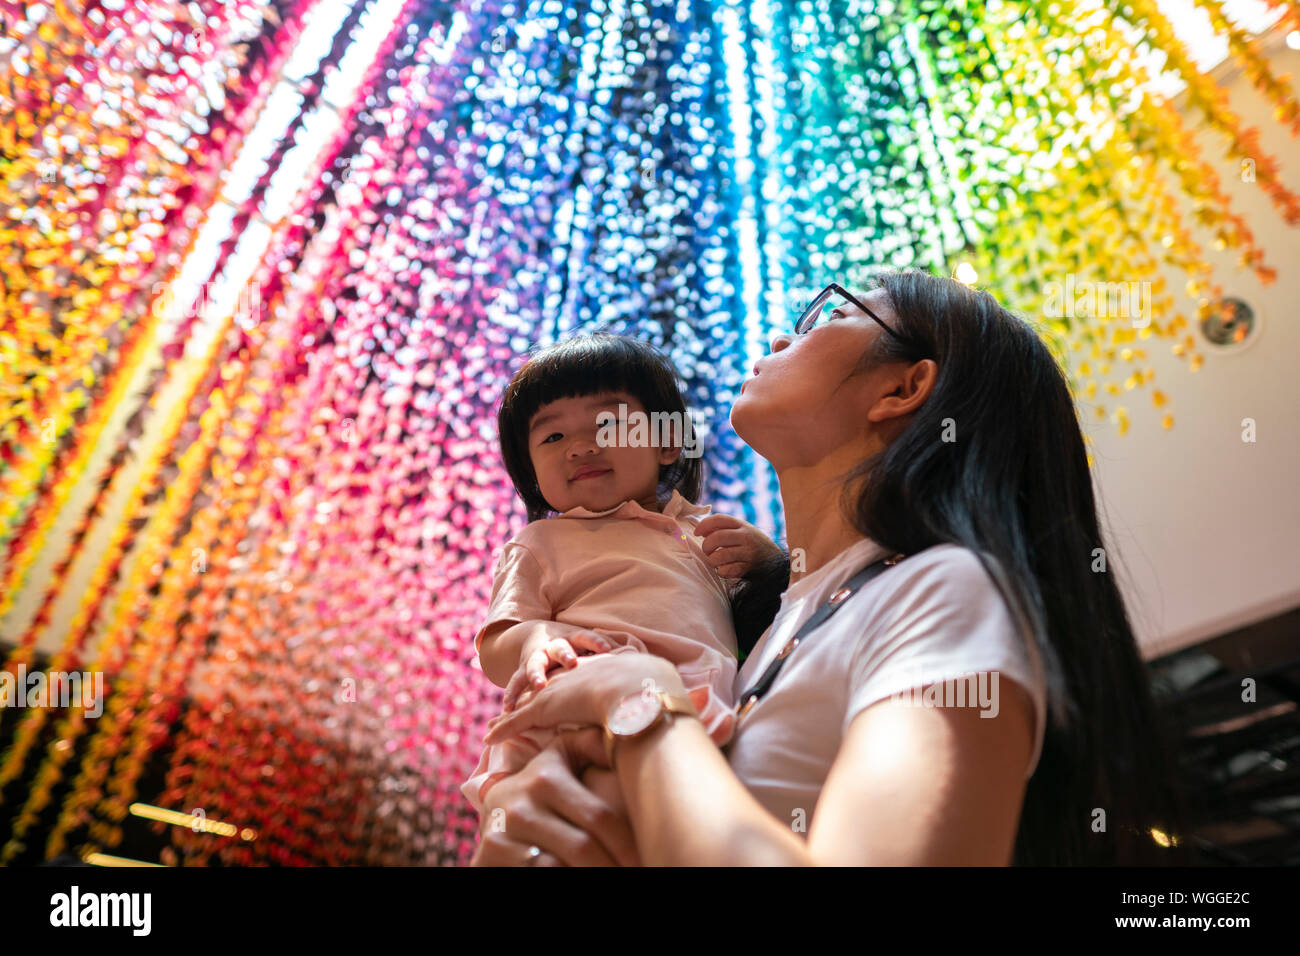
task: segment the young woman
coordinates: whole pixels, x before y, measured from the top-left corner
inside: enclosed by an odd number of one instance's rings
[[[680,702],[684,688],[672,665],[650,655],[585,656],[491,725],[489,743],[536,727],[585,726],[562,736],[490,792],[477,864],[1084,864],[1161,861],[1152,828],[1178,833],[1178,808],[1140,657],[1098,526],[1091,476],[1068,383],[1039,334],[984,293],[922,273],[884,274],[870,293],[829,303],[773,342],[731,411],[734,428],[778,473],[793,563],[778,614],[739,670],[736,690],[747,690],[770,666],[781,668],[739,721],[724,753]],[[597,794],[580,786],[579,773],[613,764],[619,794]],[[842,586],[868,564],[878,574],[849,593]],[[836,612],[809,632],[800,627],[830,604]],[[720,564],[730,559],[721,547],[709,556]],[[951,691],[968,679],[964,701]]]

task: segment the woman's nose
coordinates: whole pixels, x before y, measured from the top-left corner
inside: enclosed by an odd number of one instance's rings
[[[772,341],[769,349],[773,353],[779,352],[791,344],[794,337],[787,333],[783,333],[776,336]]]

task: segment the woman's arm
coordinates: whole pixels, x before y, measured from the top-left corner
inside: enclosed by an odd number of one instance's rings
[[[1027,692],[1009,679],[1002,679],[998,716],[989,718],[976,707],[924,707],[887,699],[864,709],[850,724],[824,786],[808,834],[809,849],[819,864],[854,865],[1001,866],[1011,864],[1025,784],[1025,774],[1034,746],[1034,706]]]
[[[815,861],[803,840],[760,805],[733,772],[698,720],[673,717],[671,721],[641,737],[619,743],[615,752],[615,768],[645,865],[656,866],[692,865],[715,866],[812,865]],[[679,694],[680,689],[664,688]]]
[[[806,861],[802,840],[769,815],[738,780],[699,720],[673,715],[643,737],[619,742],[615,751],[616,769],[642,860],[646,865],[786,864]],[[554,727],[560,724],[601,725],[611,706],[629,694],[643,692],[649,680],[660,690],[686,695],[685,687],[673,663],[651,654],[600,655],[581,658],[575,668],[555,674],[546,686],[518,704],[515,710],[490,721],[485,743],[493,743],[533,726]],[[553,831],[571,837],[572,818],[564,802],[538,776],[507,791],[505,779],[488,796],[509,815],[522,811],[535,825],[543,818]],[[602,750],[572,762],[567,769],[575,775],[590,765],[607,766]],[[565,842],[552,847],[536,838],[536,844],[551,853],[568,851]],[[681,813],[691,819],[673,819]]]
[[[1032,744],[1032,703],[1017,687],[992,719],[971,708],[929,709],[887,699],[865,710],[852,722],[821,794],[807,842],[770,814],[744,787],[698,721],[674,716],[642,737],[620,742],[615,752],[616,769],[643,861],[649,865],[739,865],[1002,864],[1009,863]],[[493,724],[488,741],[533,726],[600,722],[612,702],[639,689],[641,680],[651,676],[660,690],[683,694],[682,680],[669,662],[646,655],[601,655],[557,676],[527,704]]]
[[[806,842],[759,804],[738,779],[697,721],[674,719],[668,728],[619,744],[615,764],[637,840],[648,865],[1005,865],[1011,862],[1025,784],[1024,775],[1033,747],[1033,705],[1028,695],[1008,680],[999,716],[987,719],[977,708],[926,708],[886,699],[864,710],[850,725],[819,798]]]

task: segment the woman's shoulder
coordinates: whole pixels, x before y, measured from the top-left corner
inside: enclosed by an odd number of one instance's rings
[[[867,616],[867,627],[859,629],[858,654],[878,660],[904,651],[911,660],[928,660],[936,666],[948,659],[1004,665],[1015,676],[1036,684],[1040,665],[1032,638],[992,575],[1001,573],[993,558],[959,544],[942,542],[905,559],[889,572],[898,575],[891,584],[885,584],[861,605]],[[877,577],[882,583],[888,574]]]
[[[1016,630],[1004,596],[993,576],[997,565],[985,565],[980,552],[960,544],[945,542],[932,546],[907,557],[875,579],[879,587],[865,588],[854,597],[860,610],[869,613],[873,628],[891,631],[910,642],[918,640],[956,640],[958,636],[973,637],[975,631],[999,632]]]
[[[996,585],[980,554],[974,550],[958,543],[942,542],[908,556],[893,568],[896,583],[906,580],[923,589],[933,589],[942,588],[950,592],[955,588],[996,591]]]
[[[849,668],[855,702],[844,725],[866,704],[902,690],[968,674],[997,672],[1028,690],[1034,702],[1037,722],[1036,756],[1040,750],[1046,710],[1046,684],[1040,655],[1031,636],[1018,619],[992,574],[1001,572],[993,557],[956,543],[941,543],[909,556],[888,573],[898,573],[892,585],[884,585],[862,605],[868,619],[866,628],[844,625],[855,641]]]

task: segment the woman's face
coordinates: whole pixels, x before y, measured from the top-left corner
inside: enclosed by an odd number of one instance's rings
[[[878,336],[889,334],[857,307],[847,302],[844,308],[822,316],[815,328],[803,335],[781,334],[773,340],[770,354],[759,360],[733,406],[730,419],[739,437],[776,466],[810,466],[822,461],[837,448],[870,440],[876,426],[867,413],[898,384],[901,362],[877,367],[855,377],[848,378]],[[898,322],[883,288],[859,297],[880,319],[894,328]]]

